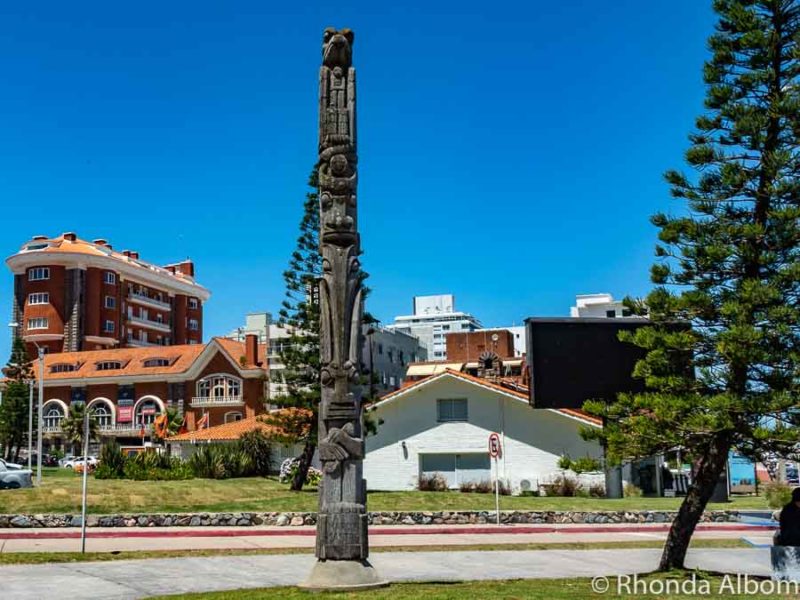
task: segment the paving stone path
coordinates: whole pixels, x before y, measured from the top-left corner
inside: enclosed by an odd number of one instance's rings
[[[252,555],[238,556],[130,560],[107,562],[6,566],[0,567],[2,598],[12,600],[39,600],[49,598],[134,600],[156,595],[289,585],[295,585],[305,578],[313,565],[314,557],[309,555]],[[647,572],[656,567],[660,553],[658,549],[613,549],[607,550],[479,551],[375,553],[370,559],[382,575],[391,581],[444,581],[611,576]],[[769,550],[764,548],[747,549],[705,549],[690,551],[686,565],[715,571],[759,575],[770,575]]]

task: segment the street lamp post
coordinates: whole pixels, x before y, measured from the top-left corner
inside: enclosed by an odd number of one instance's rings
[[[33,343],[37,349],[39,367],[38,384],[38,400],[37,415],[38,419],[37,426],[37,463],[36,484],[41,486],[42,474],[42,464],[43,406],[44,384],[44,349],[34,341]],[[30,387],[29,396],[29,421],[28,444],[28,457],[27,466],[30,471],[32,468],[32,426],[33,404],[33,378],[29,383]],[[15,333],[19,326],[19,322],[10,322],[9,326]]]
[[[29,412],[28,435],[28,445],[27,466],[28,470],[32,470],[32,459],[33,437],[33,406],[34,400],[33,396],[34,392],[34,386],[35,380],[32,378],[28,380],[29,390]]]
[[[36,482],[37,486],[41,486],[42,476],[42,454],[43,420],[43,406],[44,384],[44,350],[37,345],[39,365],[39,373],[38,382],[39,384],[37,421],[37,467]]]

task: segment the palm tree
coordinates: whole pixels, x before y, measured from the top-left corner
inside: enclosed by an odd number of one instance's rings
[[[168,407],[165,412],[167,416],[167,435],[164,437],[170,437],[177,434],[183,422],[183,418],[175,408]],[[155,439],[162,440],[156,433],[156,429],[154,426],[153,431],[153,436]]]
[[[82,450],[84,442],[84,416],[86,412],[85,404],[71,404],[69,414],[61,422],[62,431],[67,443],[72,445],[73,455],[79,455]],[[98,439],[98,426],[96,420],[90,412],[89,419],[89,441]]]

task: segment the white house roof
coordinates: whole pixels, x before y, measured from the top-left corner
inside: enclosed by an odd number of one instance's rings
[[[446,369],[442,372],[432,375],[386,395],[368,409],[373,410],[387,403],[396,401],[437,381],[449,378],[474,385],[522,402],[529,403],[529,397],[527,393],[507,388],[484,379],[450,369]],[[590,415],[581,410],[565,408],[561,409],[537,409],[531,408],[531,410],[548,410],[562,416],[580,421],[586,425],[597,427],[602,427],[602,421],[598,418]]]

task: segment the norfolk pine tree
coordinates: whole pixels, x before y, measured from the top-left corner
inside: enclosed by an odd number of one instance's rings
[[[651,268],[651,280],[657,285],[643,303],[628,302],[640,315],[646,306],[653,324],[621,338],[647,350],[645,358],[637,363],[634,374],[645,379],[648,392],[622,395],[610,406],[588,401],[587,410],[608,420],[604,431],[593,435],[606,441],[610,459],[624,460],[682,448],[693,458],[693,481],[668,534],[659,569],[682,568],[691,538],[733,448],[755,459],[765,453],[791,454],[800,438],[796,413],[800,356],[800,81],[800,0],[717,0],[712,4],[720,19],[708,43],[712,54],[704,69],[707,113],[698,118],[685,159],[698,172],[693,178],[673,170],[665,174],[673,196],[687,203],[680,216],[655,215],[651,220],[659,230],[658,263]],[[677,329],[666,324],[680,320],[692,328]]]
[[[279,325],[289,331],[289,337],[279,353],[283,365],[282,382],[286,388],[286,394],[273,398],[272,403],[286,409],[269,415],[263,419],[276,429],[271,435],[275,441],[288,445],[303,444],[303,449],[290,488],[296,491],[302,489],[316,449],[317,440],[318,408],[321,396],[320,377],[320,348],[319,343],[320,323],[318,287],[322,272],[322,259],[319,246],[319,208],[317,171],[313,170],[307,184],[313,189],[306,194],[297,246],[290,259],[289,266],[283,275],[286,286],[286,295],[279,313]],[[373,434],[378,425],[365,415],[365,431]],[[377,324],[377,319],[365,312],[362,323],[372,325]],[[366,300],[371,290],[362,285],[362,297]],[[361,269],[362,284],[369,274]]]
[[[288,330],[289,338],[280,351],[280,360],[284,367],[282,375],[287,394],[273,398],[272,402],[283,408],[300,410],[286,410],[271,414],[266,419],[279,433],[275,434],[276,441],[287,444],[303,444],[303,450],[299,458],[299,464],[290,486],[293,491],[302,489],[316,448],[317,438],[317,410],[320,400],[320,356],[319,341],[320,319],[318,295],[318,281],[322,274],[322,262],[319,246],[319,209],[317,173],[315,169],[310,175],[308,185],[313,189],[306,194],[297,246],[291,257],[288,268],[283,275],[286,286],[286,296],[279,314],[279,324]]]
[[[9,380],[3,395],[3,401],[0,407],[0,438],[2,442],[6,460],[17,462],[20,450],[27,437],[29,413],[29,382],[33,377],[32,365],[24,343],[20,337],[16,337],[13,343],[11,356],[3,372]],[[34,391],[34,401],[36,401],[36,391]],[[34,427],[36,427],[35,416],[34,410]]]

